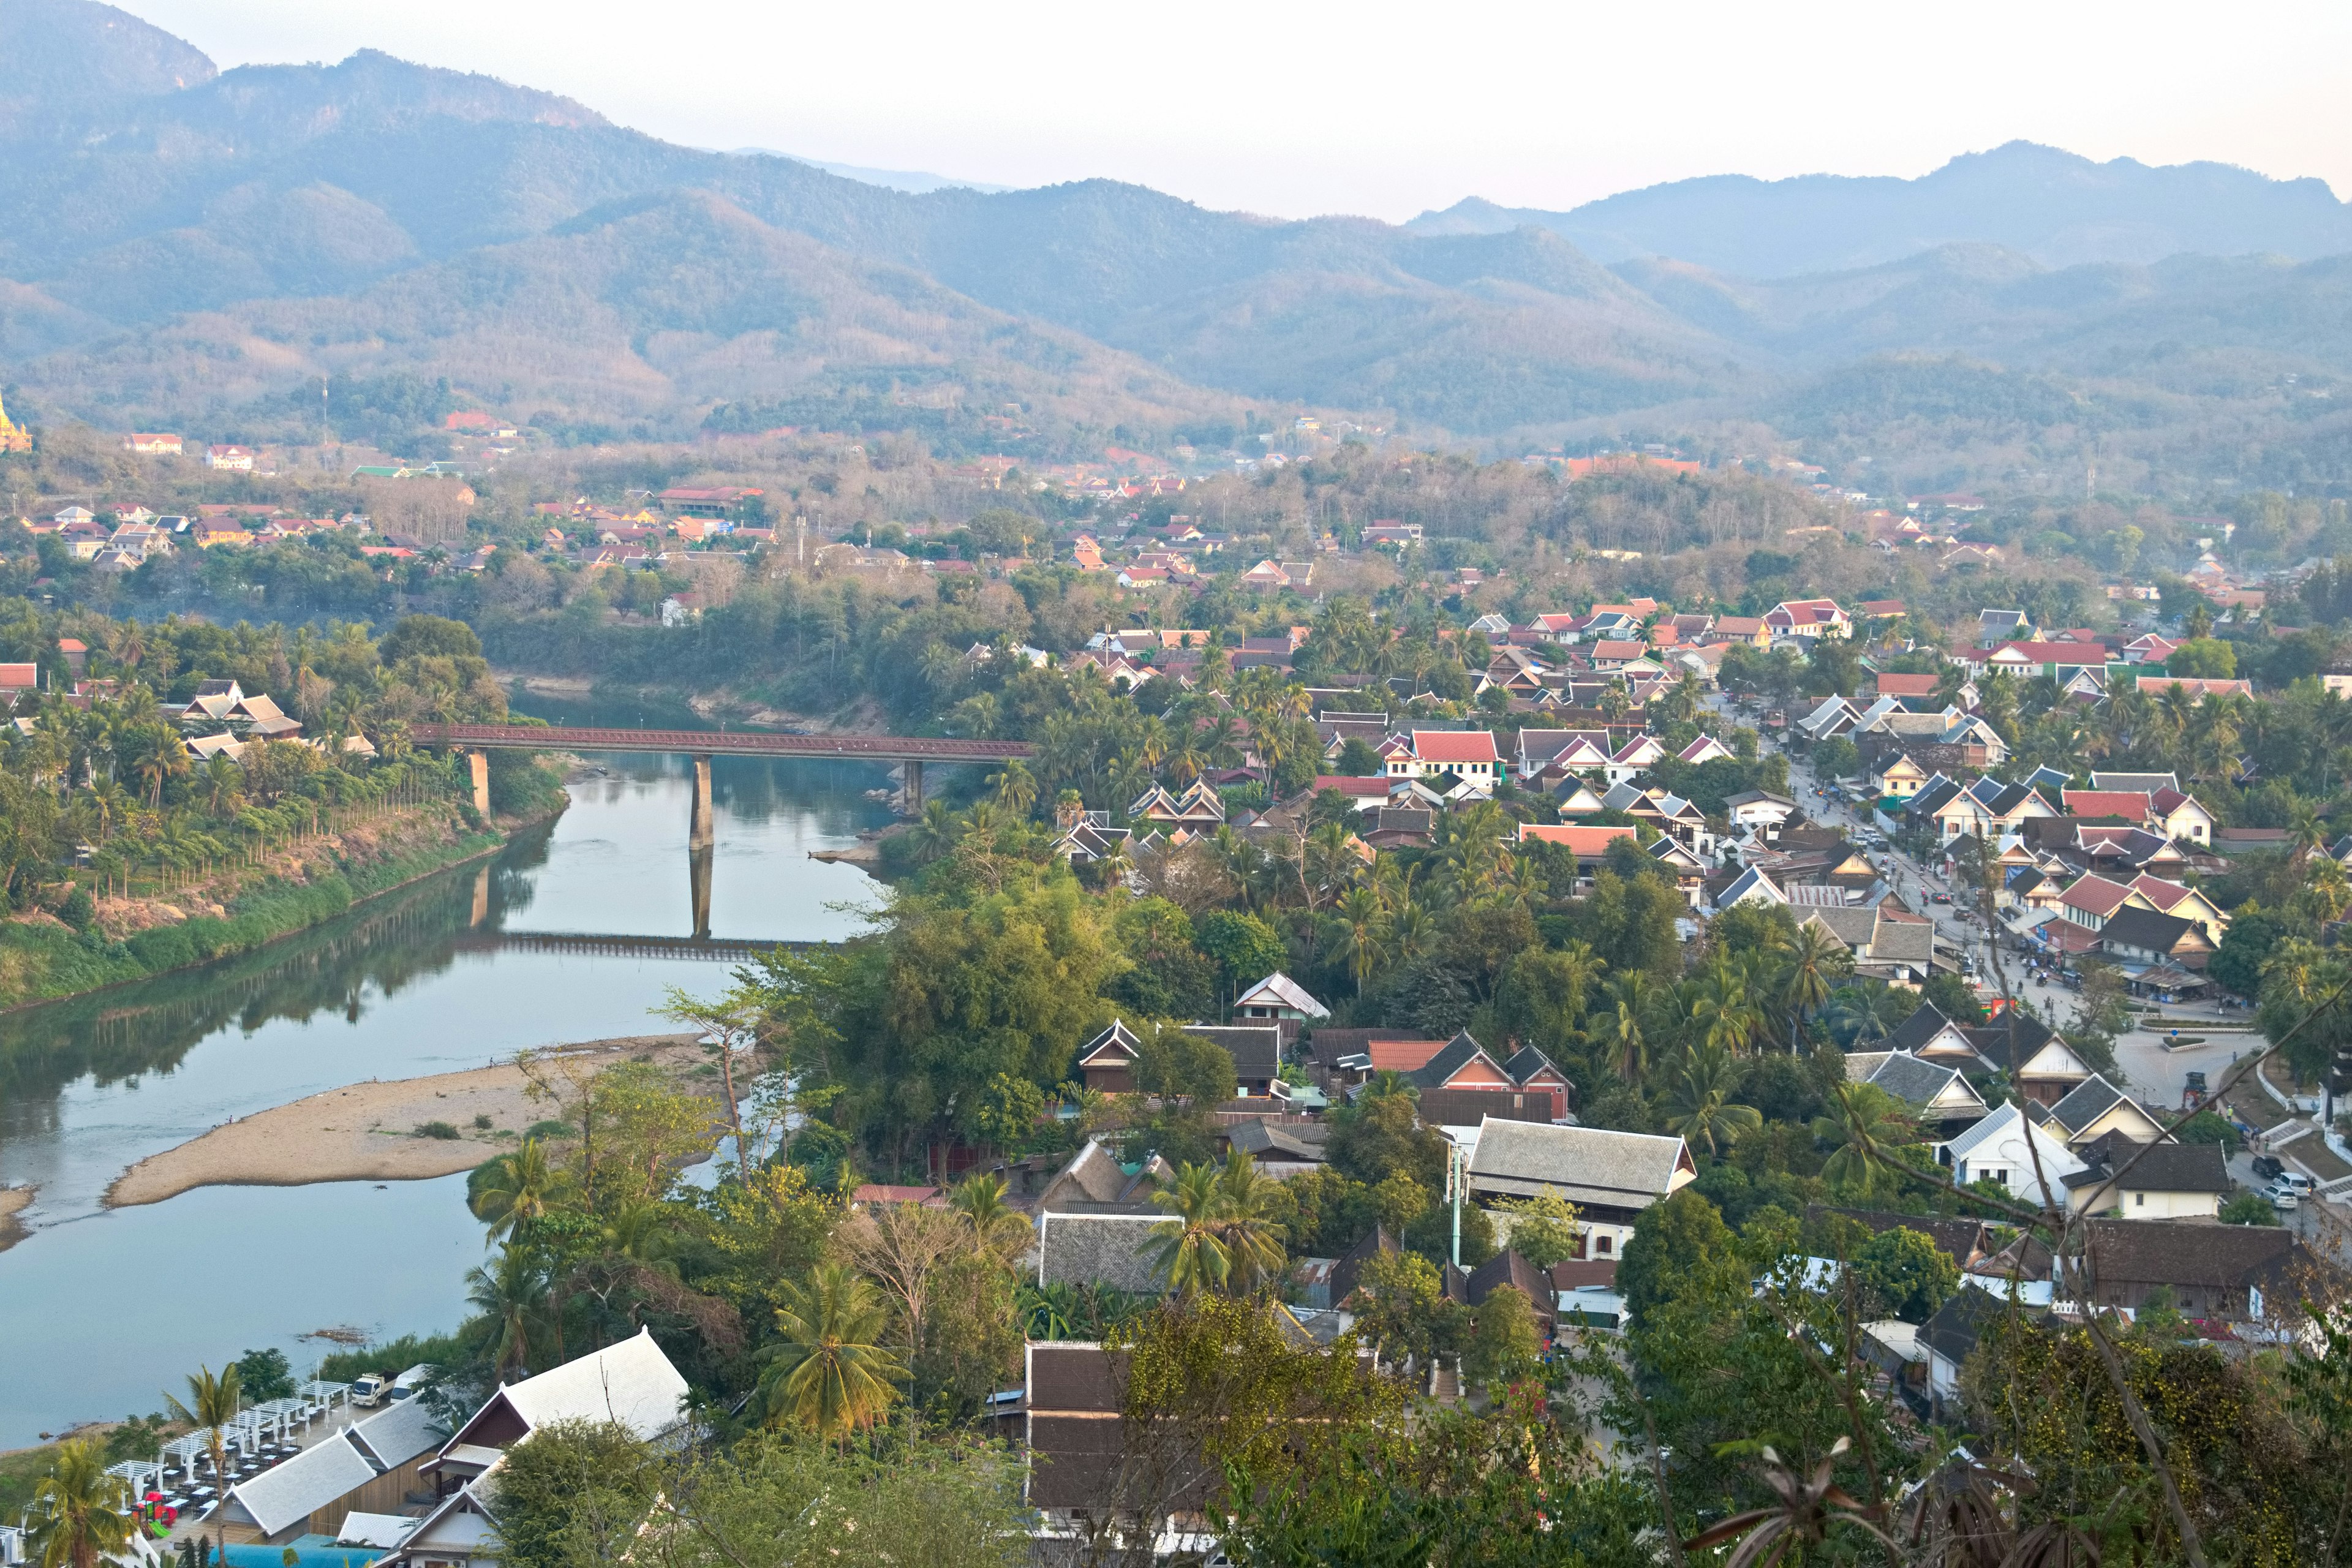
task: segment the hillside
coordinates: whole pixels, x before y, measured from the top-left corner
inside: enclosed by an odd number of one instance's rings
[[[1871,267],[1955,243],[1985,243],[2020,251],[2052,268],[2099,262],[2147,264],[2184,253],[2226,256],[2273,253],[2301,261],[2352,250],[2352,211],[2318,179],[2273,180],[2243,169],[2210,163],[2154,167],[2126,158],[2101,163],[2053,148],[2019,142],[1958,158],[1917,179],[1816,174],[1770,181],[1732,174],[1685,180],[1612,195],[1564,212],[1503,207],[1474,198],[1411,221],[1408,229],[1425,234],[1484,234],[1528,226],[1549,228],[1606,263],[1661,256],[1745,276],[1773,278]]]
[[[1818,442],[1817,458],[1890,450],[1945,488],[1974,474],[2074,467],[2080,443],[2105,439],[2208,476],[2242,477],[2212,431],[2307,476],[2338,471],[2334,384],[2352,380],[2343,268],[2352,226],[2326,187],[2209,165],[2102,164],[2021,143],[1959,160],[1919,180],[1681,181],[1557,215],[1466,203],[1402,227],[1346,216],[1289,223],[1213,210],[1108,179],[1022,191],[893,189],[786,157],[665,144],[560,96],[364,50],[333,65],[214,68],[182,41],[94,0],[10,0],[0,28],[0,376],[33,415],[268,435],[287,426],[317,378],[443,377],[511,415],[573,431],[691,432],[714,415],[729,428],[877,416],[967,448],[1010,438],[978,412],[1012,402],[1045,447],[1076,450],[1097,431],[1147,446],[1235,422],[1247,401],[1277,424],[1302,405],[1414,434],[1496,443],[1663,438],[1743,451],[1760,440]]]

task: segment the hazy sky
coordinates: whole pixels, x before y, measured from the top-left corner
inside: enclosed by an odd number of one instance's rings
[[[126,7],[188,38],[223,64],[339,58],[362,46],[566,93],[624,123],[677,142],[713,147],[763,146],[823,159],[1021,185],[1100,175],[1143,183],[1209,205],[1292,216],[1346,211],[1397,219],[1475,194],[1509,205],[1564,207],[1621,189],[1706,173],[1921,174],[1957,153],[2029,138],[2098,158],[2234,162],[2276,176],[2316,175],[2352,194],[2352,5],[2342,1],[1982,0],[1976,4],[1554,4],[1138,6],[1054,0],[1007,6],[909,0],[886,6],[644,0],[126,0]]]

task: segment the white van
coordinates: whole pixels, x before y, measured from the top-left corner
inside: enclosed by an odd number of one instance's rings
[[[436,1375],[438,1369],[431,1364],[420,1363],[402,1372],[393,1382],[390,1391],[390,1399],[396,1403],[411,1398]]]

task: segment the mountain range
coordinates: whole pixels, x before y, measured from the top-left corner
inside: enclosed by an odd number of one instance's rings
[[[1218,211],[1107,179],[1006,193],[861,171],[852,179],[796,158],[666,144],[559,96],[363,50],[335,65],[215,67],[193,47],[97,0],[9,0],[0,13],[0,376],[29,407],[100,423],[264,432],[291,390],[325,377],[442,376],[518,417],[683,434],[721,405],[773,406],[821,424],[830,409],[1020,411],[1069,440],[1168,441],[1307,405],[1419,434],[1506,445],[1604,430],[1771,429],[1846,450],[1932,449],[1946,468],[2013,461],[2021,442],[2100,431],[2178,452],[2174,432],[2222,408],[2308,479],[2340,461],[2332,384],[2352,367],[2352,219],[2324,186],[2202,163],[2159,169],[2014,143],[1906,180],[1689,180],[1551,214],[1468,202],[1399,226],[1348,216],[1287,222]]]

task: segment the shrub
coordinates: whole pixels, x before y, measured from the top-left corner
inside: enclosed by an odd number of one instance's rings
[[[433,1121],[418,1125],[414,1131],[413,1136],[437,1140],[453,1141],[461,1137],[458,1128],[445,1121]]]
[[[78,884],[70,890],[57,910],[58,919],[78,931],[87,931],[95,921],[94,901],[87,889]]]

